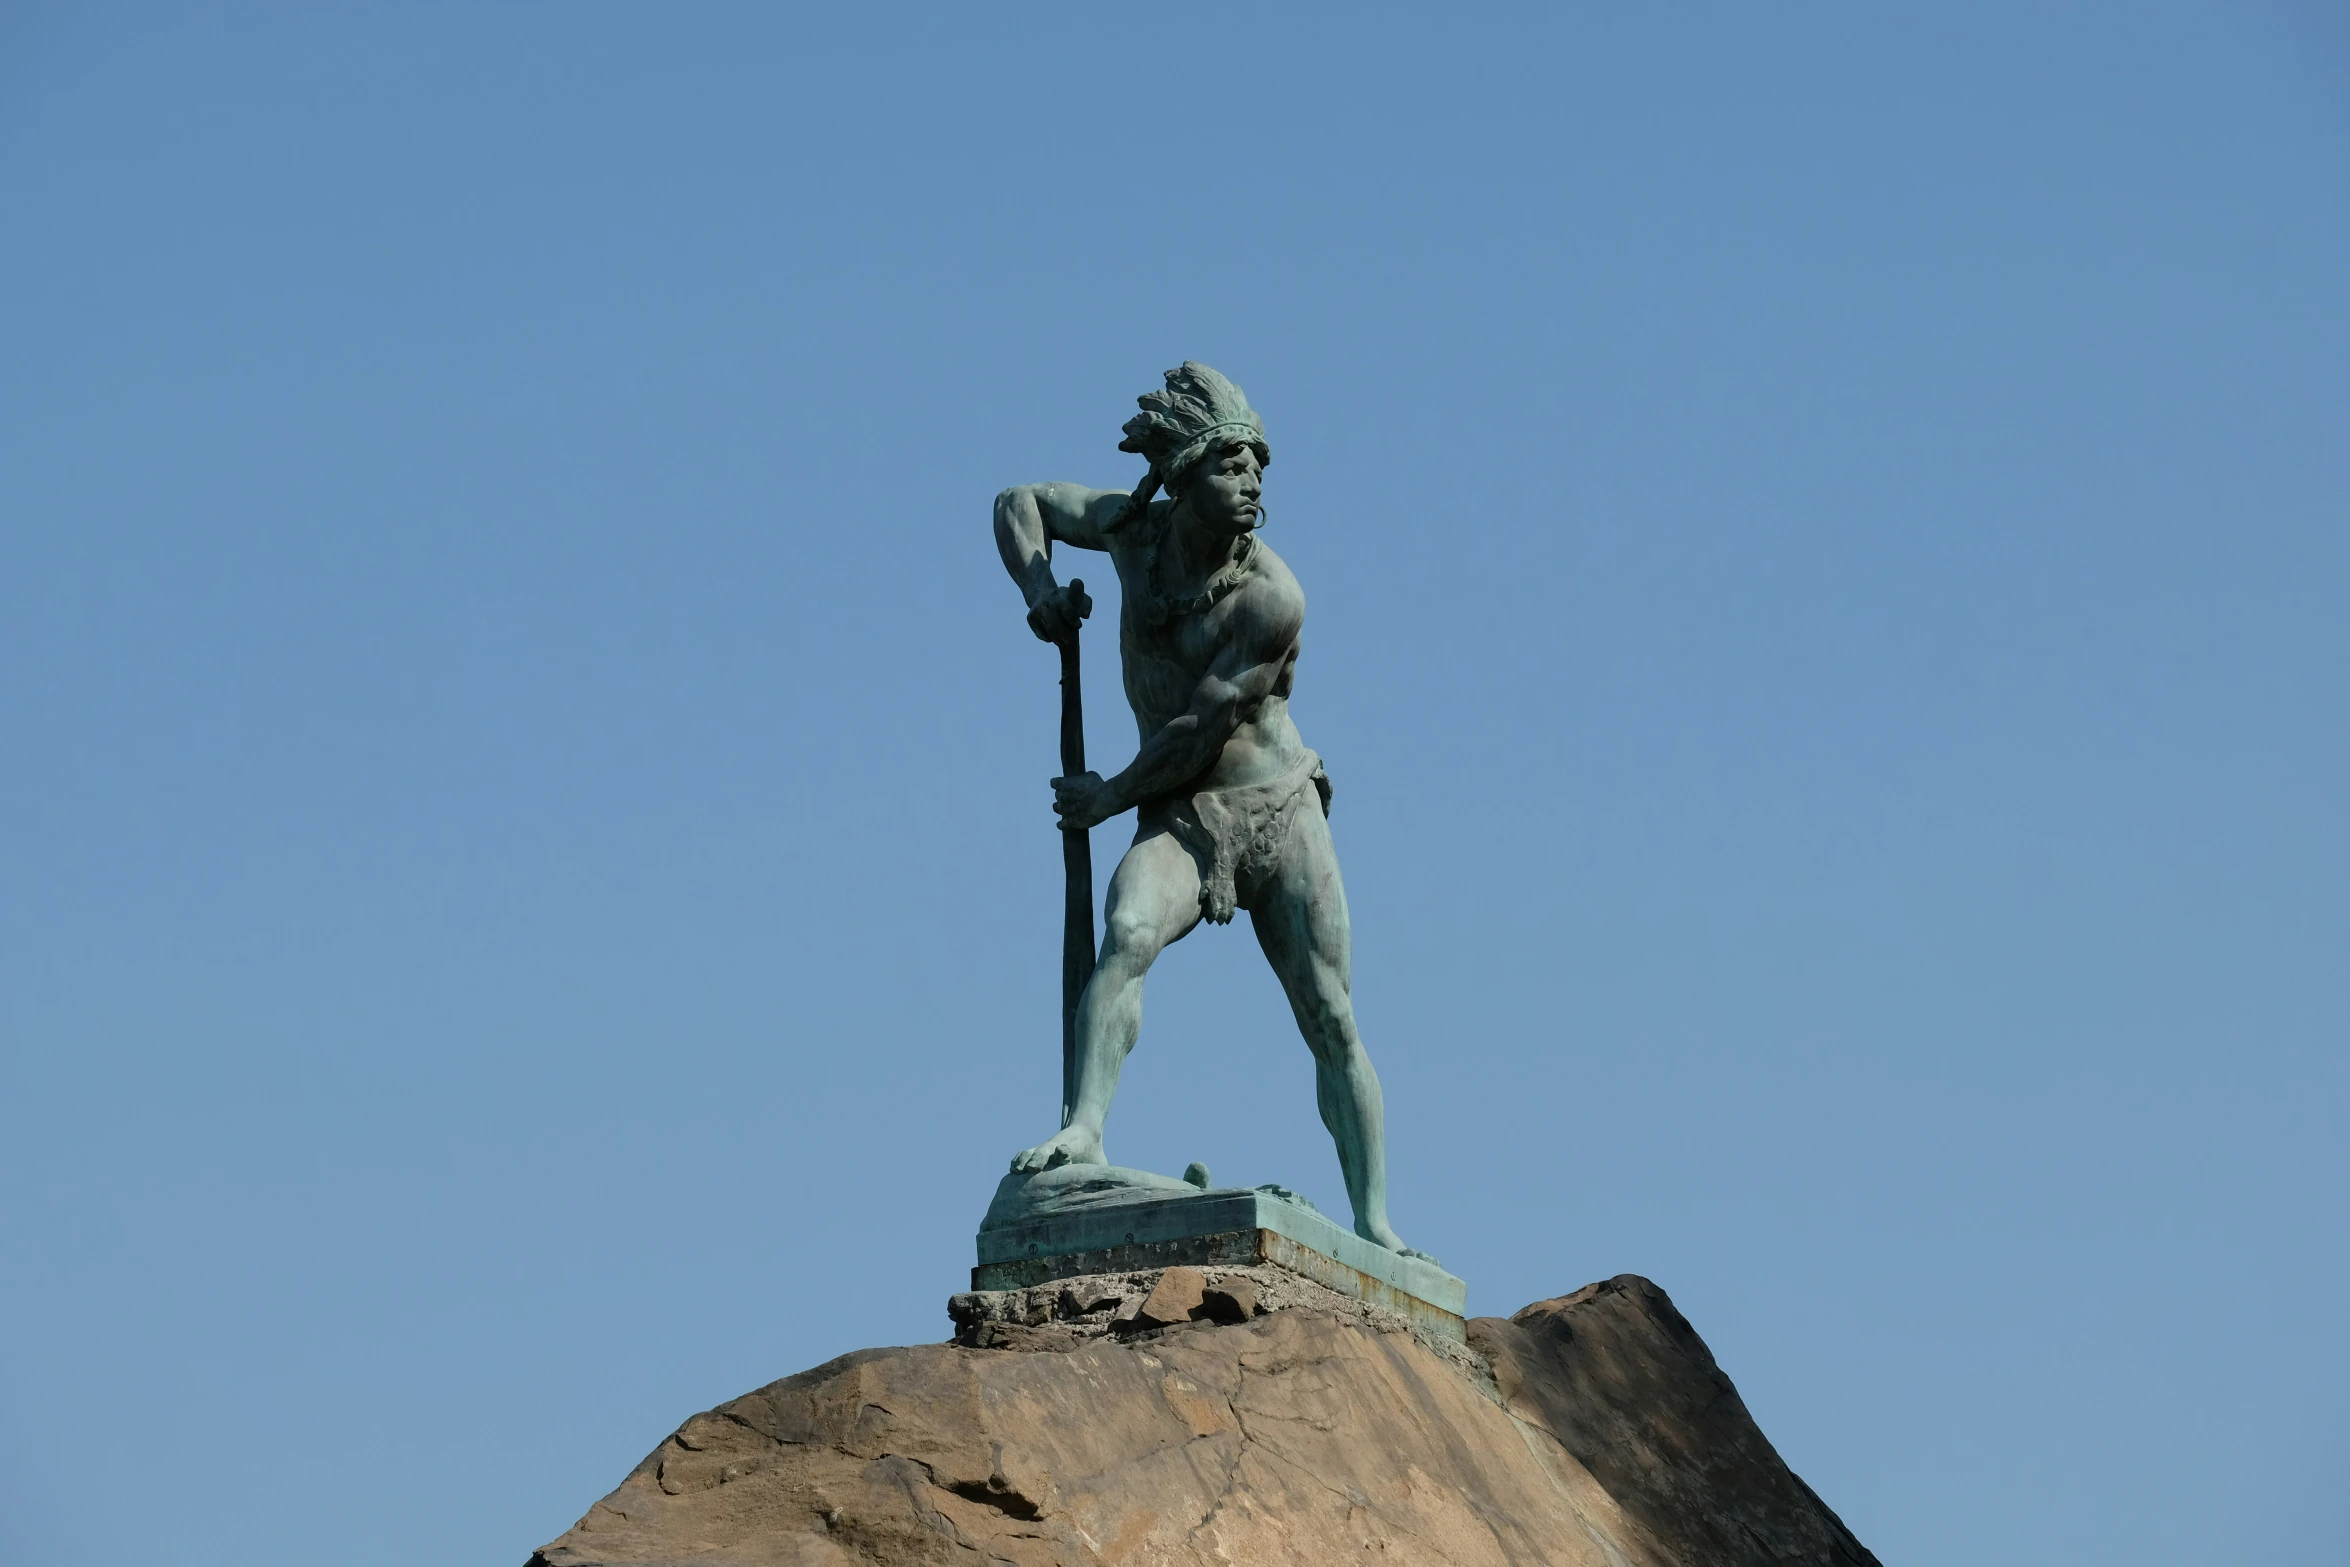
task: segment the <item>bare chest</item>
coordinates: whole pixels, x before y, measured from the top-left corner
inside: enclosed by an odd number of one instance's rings
[[[1121,615],[1120,642],[1125,685],[1138,717],[1164,723],[1186,710],[1229,637],[1227,622],[1231,613],[1223,603],[1201,611],[1168,615],[1154,621],[1133,604],[1131,597]]]
[[[1121,588],[1120,645],[1126,689],[1139,719],[1162,724],[1189,707],[1196,689],[1228,639],[1232,609],[1229,591],[1194,594],[1188,600],[1171,597],[1157,551],[1144,544],[1114,552]],[[1180,583],[1178,589],[1200,588],[1202,583]]]

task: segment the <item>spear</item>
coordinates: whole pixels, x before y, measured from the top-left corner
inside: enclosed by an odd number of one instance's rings
[[[1068,1125],[1075,1107],[1078,1058],[1077,1014],[1083,991],[1096,966],[1089,830],[1082,827],[1062,827],[1065,886],[1064,939],[1063,947],[1062,1126]],[[1079,637],[1082,619],[1090,615],[1091,605],[1080,579],[1071,579],[1067,594],[1074,613],[1065,636],[1056,639],[1061,671],[1060,755],[1063,776],[1075,778],[1085,772]]]

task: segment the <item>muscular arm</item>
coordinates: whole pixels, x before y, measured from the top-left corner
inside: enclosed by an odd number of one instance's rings
[[[1303,600],[1264,584],[1245,590],[1235,602],[1230,637],[1197,686],[1189,708],[1146,740],[1130,766],[1102,784],[1084,812],[1098,821],[1169,792],[1213,766],[1238,727],[1274,689],[1295,647],[1303,616]]]
[[[1108,547],[1104,530],[1125,506],[1127,492],[1095,490],[1066,482],[1009,487],[997,496],[994,511],[994,531],[1000,557],[1033,612],[1058,587],[1051,569],[1051,545],[1056,541],[1098,551]]]

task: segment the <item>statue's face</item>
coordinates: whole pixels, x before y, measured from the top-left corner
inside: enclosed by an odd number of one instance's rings
[[[1252,530],[1258,517],[1262,470],[1255,449],[1242,443],[1195,464],[1188,478],[1183,497],[1198,518],[1213,527],[1236,534]]]

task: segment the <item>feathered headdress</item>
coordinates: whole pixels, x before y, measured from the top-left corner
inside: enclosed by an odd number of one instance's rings
[[[1244,443],[1254,447],[1261,463],[1269,464],[1270,454],[1261,417],[1249,406],[1243,390],[1210,367],[1187,360],[1178,368],[1165,372],[1165,389],[1144,394],[1136,400],[1142,412],[1125,423],[1120,450],[1146,456],[1153,467],[1149,487],[1175,480],[1191,463],[1226,444]]]

